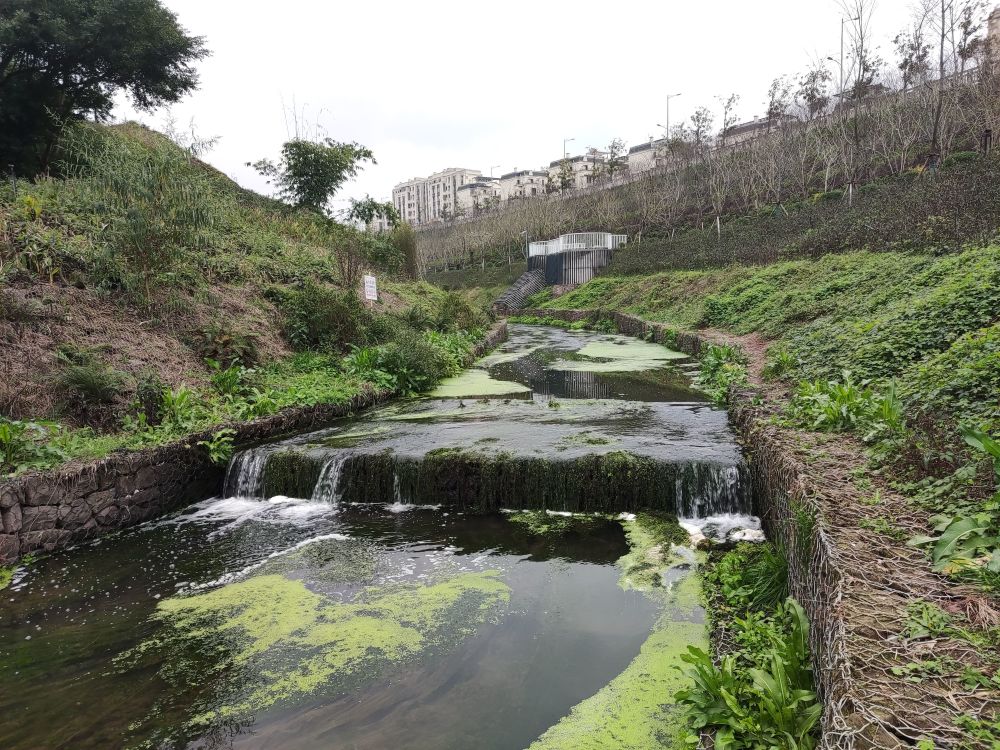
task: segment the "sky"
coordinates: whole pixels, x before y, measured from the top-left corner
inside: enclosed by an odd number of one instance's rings
[[[204,36],[213,55],[199,63],[200,88],[169,110],[137,114],[125,103],[116,108],[116,118],[136,118],[160,130],[171,117],[180,129],[194,128],[201,137],[219,137],[216,145],[204,158],[246,187],[267,193],[272,189],[245,163],[266,157],[276,158],[284,141],[298,133],[360,142],[373,150],[377,161],[340,190],[333,208],[342,208],[352,196],[389,200],[393,184],[450,167],[466,167],[497,176],[516,169],[537,168],[561,157],[564,137],[572,154],[622,138],[629,147],[662,135],[670,93],[669,123],[686,120],[698,106],[710,106],[721,120],[719,98],[738,93],[740,120],[763,115],[769,83],[778,75],[799,73],[813,61],[839,56],[842,11],[836,0],[763,0],[756,2],[681,2],[522,0],[484,2],[370,0],[333,2],[317,0],[163,0],[189,33]],[[913,0],[878,0],[871,25],[884,59],[892,57],[890,39],[907,24]]]

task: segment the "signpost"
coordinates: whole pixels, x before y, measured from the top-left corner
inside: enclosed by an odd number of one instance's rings
[[[372,275],[364,275],[363,279],[364,283],[364,297],[366,301],[370,302],[372,307],[374,306],[374,302],[378,300],[376,277]]]

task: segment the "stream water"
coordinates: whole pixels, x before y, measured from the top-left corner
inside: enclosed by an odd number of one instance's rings
[[[734,527],[754,527],[743,485],[740,455],[721,413],[690,386],[690,362],[662,347],[611,335],[514,326],[507,344],[432,395],[346,420],[330,429],[256,448],[233,457],[223,494],[166,517],[24,566],[0,597],[0,748],[425,748],[630,747],[661,746],[658,726],[671,679],[664,660],[703,635],[702,611],[679,587],[689,558],[681,554],[647,586],[635,584],[654,552],[640,547],[631,516],[564,517],[588,491],[571,480],[590,460],[636,454],[654,474],[617,477],[618,484],[671,478],[654,489],[690,522],[721,537]],[[470,513],[455,497],[485,492],[486,478],[507,484],[518,507],[548,508],[549,513]],[[511,484],[496,463],[516,471],[532,461],[531,481]],[[537,460],[566,467],[556,492]],[[462,475],[458,484],[449,461],[457,457]]]

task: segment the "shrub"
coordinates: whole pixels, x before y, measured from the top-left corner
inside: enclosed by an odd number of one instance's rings
[[[258,360],[257,340],[253,335],[234,331],[224,323],[216,321],[199,330],[192,331],[189,336],[192,347],[202,360],[213,360],[223,367],[227,368],[239,364],[253,366]]]
[[[84,424],[104,428],[113,418],[114,406],[120,399],[125,383],[125,374],[100,361],[92,350],[79,349],[70,345],[64,345],[57,350],[57,359],[61,368],[54,377],[54,384],[63,395],[61,408]]]
[[[280,298],[279,304],[285,316],[285,334],[296,351],[311,350],[333,352],[343,351],[349,344],[365,341],[365,328],[369,322],[369,313],[353,291],[343,292],[307,281],[300,289],[287,291]]]
[[[439,303],[435,321],[436,326],[439,331],[450,331],[471,330],[483,324],[482,314],[470,305],[462,296],[455,292],[447,292]]]

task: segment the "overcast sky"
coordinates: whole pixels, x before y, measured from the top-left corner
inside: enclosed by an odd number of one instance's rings
[[[839,55],[841,9],[835,0],[768,0],[764,2],[685,2],[510,0],[504,2],[402,1],[323,2],[319,0],[164,0],[190,33],[204,36],[213,55],[200,64],[201,88],[170,111],[181,126],[193,120],[200,135],[221,138],[206,159],[247,187],[267,192],[267,186],[244,162],[278,155],[282,143],[294,133],[292,106],[310,131],[318,124],[333,139],[359,142],[373,149],[378,165],[370,166],[338,195],[338,204],[352,196],[388,199],[394,183],[452,166],[479,169],[488,174],[536,167],[561,157],[563,138],[574,138],[568,149],[575,154],[619,136],[632,146],[660,133],[667,116],[665,94],[682,93],[670,103],[671,124],[687,118],[700,104],[719,109],[717,97],[738,93],[741,120],[763,114],[769,81],[780,74],[801,72],[812,60]],[[912,0],[879,0],[872,26],[885,58],[892,57],[889,39],[906,24]],[[156,128],[165,121],[164,111],[138,118]],[[127,107],[119,107],[118,117],[129,116]]]

